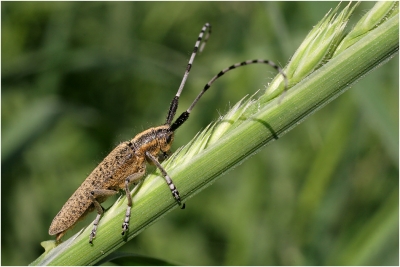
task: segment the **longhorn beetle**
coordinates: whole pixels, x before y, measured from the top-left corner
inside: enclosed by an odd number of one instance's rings
[[[208,82],[186,111],[185,111],[173,122],[178,106],[179,98],[187,79],[195,57],[198,51],[202,51],[211,33],[211,25],[207,22],[203,27],[196,42],[191,56],[179,88],[170,105],[165,124],[157,127],[151,128],[135,136],[132,140],[121,143],[98,165],[68,200],[53,220],[49,230],[49,235],[57,235],[56,241],[60,242],[62,237],[66,231],[70,229],[81,219],[93,210],[97,210],[97,215],[94,221],[92,230],[88,240],[91,244],[96,235],[97,226],[103,213],[103,208],[100,203],[104,202],[108,197],[117,193],[121,190],[125,190],[128,203],[124,221],[122,225],[122,236],[128,230],[130,218],[132,202],[132,197],[130,193],[130,185],[138,183],[144,175],[146,170],[146,162],[153,164],[160,170],[175,200],[182,209],[186,206],[181,201],[180,195],[171,178],[159,162],[160,158],[165,158],[171,147],[174,137],[174,133],[188,118],[190,113],[201,97],[217,79],[227,72],[238,67],[258,63],[262,63],[270,65],[274,68],[283,76],[285,83],[285,91],[287,87],[287,79],[281,68],[270,60],[249,60],[235,64],[221,71]]]

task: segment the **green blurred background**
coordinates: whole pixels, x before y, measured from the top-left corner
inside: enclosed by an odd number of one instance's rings
[[[326,2],[41,2],[3,2],[1,6],[2,26],[2,65],[1,124],[2,128],[1,251],[3,265],[27,265],[44,252],[39,242],[55,238],[48,235],[48,226],[63,204],[93,169],[119,142],[127,140],[146,128],[164,123],[169,104],[179,85],[199,31],[206,21],[212,24],[213,32],[203,54],[197,56],[181,99],[179,114],[187,107],[208,80],[223,68],[243,60],[257,58],[270,59],[284,66],[308,32],[336,3]],[[156,258],[185,265],[399,265],[399,189],[398,178],[399,150],[398,59],[397,55],[393,60],[369,74],[346,93],[312,116],[278,141],[273,143],[188,201],[186,211],[175,210],[157,222],[119,250]],[[244,96],[264,88],[275,75],[274,70],[263,66],[250,66],[228,74],[219,80],[197,105],[190,120],[177,133],[173,151],[187,143],[193,136]],[[362,2],[351,20],[357,20],[375,4]],[[93,214],[69,233],[68,237],[93,221]],[[106,208],[115,198],[105,203]]]

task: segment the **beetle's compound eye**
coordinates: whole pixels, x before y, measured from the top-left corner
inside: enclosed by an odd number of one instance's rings
[[[173,133],[171,132],[166,136],[166,140],[167,144],[171,144],[173,140]]]

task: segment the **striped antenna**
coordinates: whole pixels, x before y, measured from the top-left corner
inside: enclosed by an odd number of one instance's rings
[[[174,117],[177,109],[180,95],[186,82],[188,76],[195,57],[199,49],[200,53],[203,49],[211,33],[211,25],[207,22],[203,27],[195,44],[195,46],[183,77],[182,81],[177,93],[173,99],[171,103],[168,115],[166,121],[166,125],[170,125],[170,130],[174,131],[182,125],[188,118],[190,114],[194,107],[202,96],[211,86],[216,80],[226,73],[236,68],[252,64],[256,64],[260,63],[269,65],[275,69],[283,76],[285,85],[284,92],[287,90],[288,82],[287,78],[285,74],[282,69],[278,65],[273,62],[269,60],[257,59],[244,61],[240,63],[237,63],[227,68],[222,70],[215,76],[205,85],[203,89],[194,100],[188,109],[184,112],[172,123]],[[201,46],[200,45],[203,39],[204,34],[205,34],[208,28],[208,31]]]
[[[178,107],[179,98],[183,89],[187,79],[197,52],[202,52],[209,37],[211,33],[211,25],[207,22],[202,28],[202,29],[198,37],[188,64],[185,71],[184,75],[179,88],[173,100],[172,100],[165,124],[170,125],[175,115],[176,111]],[[200,44],[207,29],[208,29],[208,31],[200,47]]]

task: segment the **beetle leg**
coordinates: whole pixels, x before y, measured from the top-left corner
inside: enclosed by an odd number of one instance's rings
[[[123,224],[122,225],[122,232],[121,234],[123,235],[128,231],[132,204],[132,196],[130,192],[129,186],[133,183],[137,183],[140,178],[144,175],[145,171],[145,167],[141,168],[138,172],[129,176],[125,179],[125,189],[127,200],[128,201],[127,208]]]
[[[90,192],[90,196],[95,207],[97,211],[97,215],[94,221],[93,226],[91,233],[89,237],[89,243],[92,244],[94,243],[92,242],[96,235],[98,224],[102,215],[104,212],[104,210],[100,203],[98,202],[96,198],[101,197],[107,197],[115,194],[119,192],[118,191],[112,190],[103,189],[101,190],[94,190]]]
[[[183,209],[185,208],[185,204],[183,203],[182,205],[181,200],[181,199],[178,191],[169,175],[168,175],[166,171],[157,160],[155,157],[148,152],[146,152],[146,157],[150,159],[156,166],[161,172],[165,180],[171,191],[173,196],[177,202],[179,206]]]

